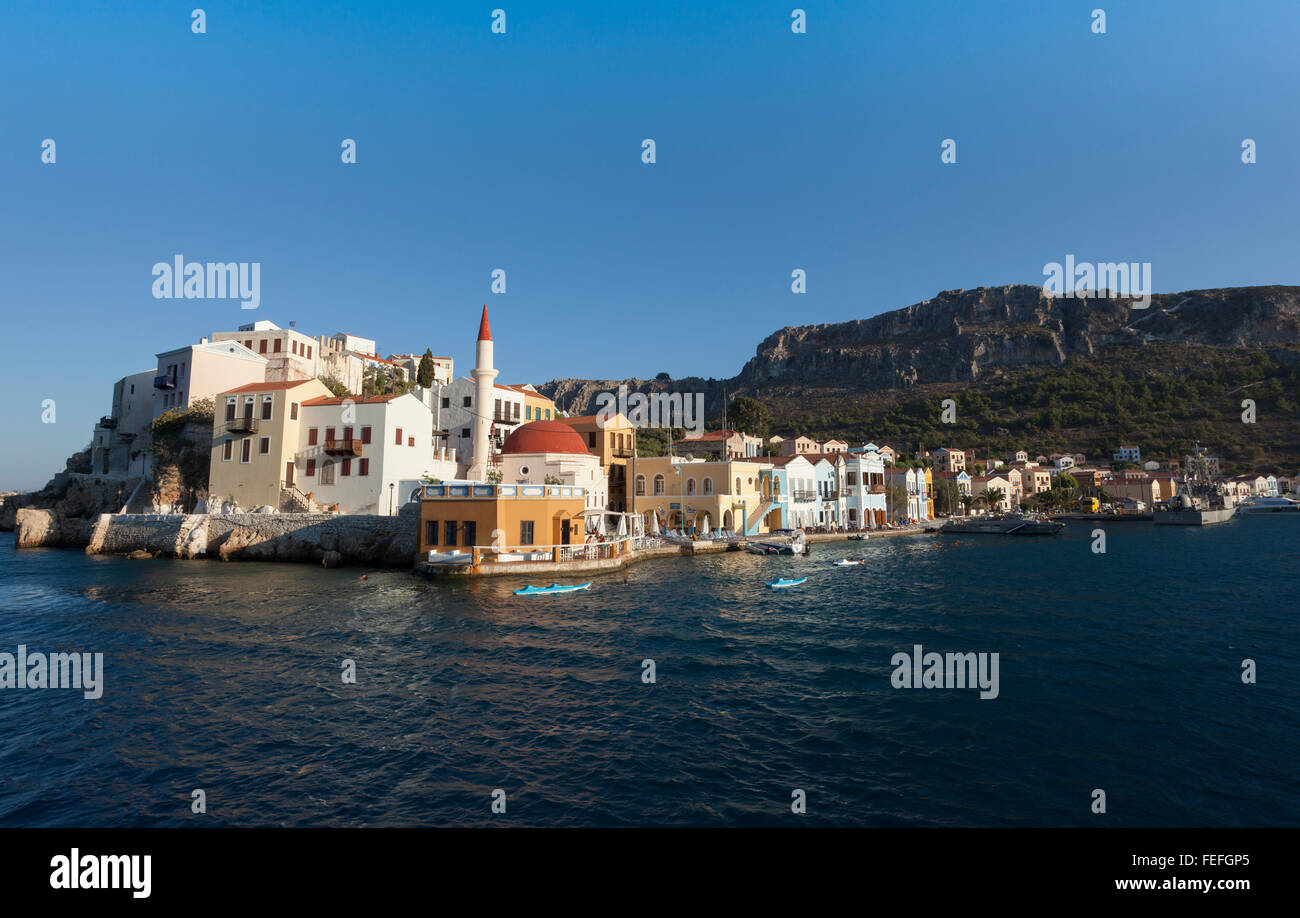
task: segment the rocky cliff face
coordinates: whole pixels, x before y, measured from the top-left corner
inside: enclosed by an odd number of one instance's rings
[[[904,389],[927,383],[979,383],[1020,368],[1061,365],[1075,354],[1095,354],[1110,347],[1168,341],[1231,347],[1263,347],[1300,344],[1300,287],[1244,287],[1154,295],[1148,309],[1131,308],[1129,299],[1049,298],[1038,285],[1015,285],[944,292],[929,300],[863,320],[783,328],[766,338],[736,377],[726,380],[623,381],[555,380],[539,388],[573,414],[589,411],[597,394],[627,383],[629,390],[704,391],[710,406],[725,392],[749,395],[763,390],[826,386],[850,390]]]

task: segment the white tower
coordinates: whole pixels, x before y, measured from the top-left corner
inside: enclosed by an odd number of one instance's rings
[[[476,348],[476,365],[471,374],[476,384],[476,391],[473,408],[473,426],[472,463],[466,477],[472,481],[486,481],[489,467],[494,385],[498,372],[493,365],[493,348],[486,305],[484,304]]]

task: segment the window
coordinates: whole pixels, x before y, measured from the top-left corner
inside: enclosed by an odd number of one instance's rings
[[[367,444],[371,443],[372,437],[372,428],[369,426],[363,426],[361,429],[361,441],[363,444]]]
[[[741,483],[741,479],[738,475],[735,480],[735,494],[740,494],[742,490]]]
[[[713,482],[711,478],[707,477],[703,479],[702,488],[702,495],[711,495],[714,493]]]
[[[403,433],[402,428],[397,428],[395,432],[395,445],[402,446]]]
[[[325,439],[328,441],[336,439],[336,429],[333,427],[326,427]]]
[[[261,420],[270,420],[272,416],[273,398],[270,396],[264,396],[262,400],[261,411]]]
[[[341,475],[345,477],[350,476],[351,472],[351,458],[343,458],[341,465]]]
[[[441,407],[445,409],[445,408],[449,408],[450,398],[446,397],[441,399]]]
[[[308,345],[307,350],[307,355],[306,355],[308,359],[311,359],[312,355],[312,347]]]
[[[244,345],[250,350],[254,349],[253,348],[253,343],[251,339],[249,339],[244,341]]]
[[[251,456],[251,447],[252,443],[250,438],[245,438],[241,440],[241,463],[246,463],[250,462]]]
[[[299,405],[296,401],[291,403],[290,419],[295,421],[298,420],[298,413]]]
[[[476,521],[465,521],[462,525],[462,538],[464,546],[472,547],[476,542]]]
[[[645,496],[646,492],[646,480],[644,475],[638,474],[635,480],[635,496]]]
[[[223,442],[223,461],[231,461],[233,454],[233,440],[227,437]]]
[[[359,460],[359,470],[358,472],[359,476],[368,476],[369,472],[369,459],[364,457]]]
[[[425,523],[425,541],[427,545],[434,546],[438,545],[438,521],[434,520],[427,520]]]
[[[471,434],[470,428],[463,428],[461,432],[461,438],[470,438]]]
[[[308,428],[308,445],[313,446],[318,445],[318,428],[314,427]]]
[[[266,339],[262,339],[259,343],[259,353],[264,354],[267,352],[267,343]]]
[[[546,409],[545,411],[546,419],[551,419],[552,413],[551,409]]]
[[[409,436],[407,445],[410,447],[415,447],[415,439],[413,436]]]
[[[530,545],[534,544],[534,521],[521,521],[520,526],[520,545]]]
[[[349,426],[343,429],[343,438],[346,442],[353,439],[353,428]]]
[[[445,535],[444,538],[444,544],[448,546],[455,546],[457,543],[457,523],[454,521],[445,521],[444,528]]]
[[[228,421],[232,421],[235,419],[236,409],[236,399],[232,398],[226,399],[225,418]]]
[[[334,463],[328,460],[321,466],[320,485],[333,485],[335,480],[334,475]]]
[[[661,473],[654,476],[653,485],[653,494],[657,496],[664,495],[665,493],[665,478]]]
[[[315,477],[316,463],[315,459],[308,459],[306,463],[305,477]]]
[[[525,420],[532,420],[533,407],[529,405],[525,405]]]
[[[282,339],[275,339],[274,342],[273,353],[280,353],[282,350]]]
[[[596,448],[596,434],[594,431],[588,433],[588,447],[592,449]]]
[[[269,455],[269,437],[261,437],[259,441],[259,455]]]
[[[502,417],[502,406],[501,399],[494,399],[494,416],[499,418]]]
[[[687,480],[686,487],[686,493],[688,496],[696,494],[696,479],[692,478]]]
[[[472,401],[471,396],[465,396],[463,399],[463,407],[472,407]]]
[[[512,419],[517,420],[520,418],[520,407],[519,403],[513,403],[512,414]]]

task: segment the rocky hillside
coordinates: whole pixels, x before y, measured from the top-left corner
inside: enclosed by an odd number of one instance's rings
[[[945,291],[932,299],[859,321],[783,328],[766,338],[738,374],[728,379],[637,380],[556,380],[539,387],[567,411],[580,414],[591,410],[596,395],[625,383],[631,391],[704,391],[709,418],[720,418],[723,396],[747,395],[763,401],[773,412],[772,432],[851,437],[952,438],[954,430],[938,426],[938,401],[972,391],[987,393],[993,404],[976,412],[978,424],[965,430],[971,445],[1026,437],[1105,450],[1115,437],[1168,434],[1167,427],[1186,427],[1176,419],[1178,403],[1215,424],[1237,420],[1236,428],[1201,430],[1207,438],[1255,439],[1242,460],[1300,462],[1293,374],[1300,363],[1300,286],[1230,288],[1155,295],[1148,309],[1131,308],[1130,300],[1050,298],[1036,285]],[[1237,386],[1250,386],[1270,398],[1257,429],[1245,430],[1239,422],[1239,400],[1228,397]],[[1068,369],[1085,374],[1067,394],[1053,381],[1054,372]],[[1090,409],[1072,425],[1067,413],[1087,401]],[[1089,377],[1107,381],[1094,393],[1087,391]]]

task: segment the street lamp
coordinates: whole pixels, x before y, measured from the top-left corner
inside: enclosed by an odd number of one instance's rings
[[[394,511],[394,493],[395,483],[391,481],[389,485],[390,491],[390,515],[393,515]]]

